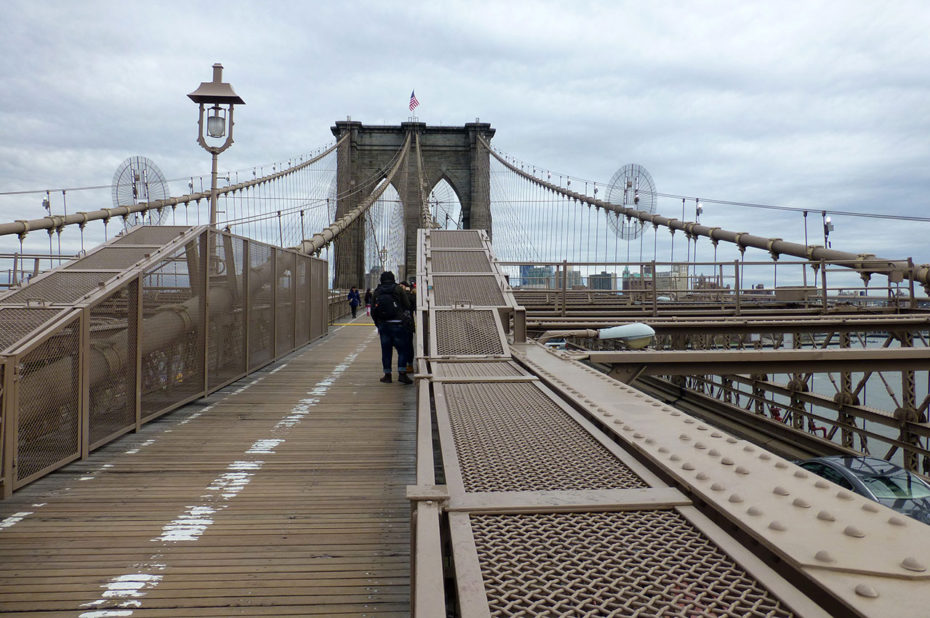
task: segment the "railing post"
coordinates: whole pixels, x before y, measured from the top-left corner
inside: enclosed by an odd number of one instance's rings
[[[0,415],[2,415],[2,425],[0,425],[0,458],[0,472],[3,482],[0,492],[0,498],[8,498],[13,493],[13,454],[15,450],[14,412],[12,396],[14,382],[13,377],[14,365],[8,357],[3,359],[3,372],[2,381],[3,391],[0,395]]]
[[[80,388],[78,409],[79,429],[79,455],[81,460],[88,458],[90,447],[90,379],[89,364],[90,336],[90,309],[85,306],[79,311],[78,324],[79,331],[77,357],[78,363],[78,383]]]
[[[734,260],[734,278],[735,300],[735,314],[740,316],[741,308],[741,284],[740,277],[739,260]]]
[[[826,263],[822,258],[820,261],[821,278],[822,298],[822,309],[823,313],[826,313],[828,309],[827,289],[826,272]]]
[[[658,282],[656,266],[656,262],[654,259],[651,263],[652,269],[652,314],[654,317],[658,316]]]
[[[562,299],[561,316],[566,317],[567,290],[567,260],[563,260],[562,266],[561,281],[561,295]]]

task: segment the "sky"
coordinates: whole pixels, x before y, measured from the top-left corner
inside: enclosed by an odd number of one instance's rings
[[[210,77],[214,61],[225,65],[224,78],[247,103],[236,110],[235,146],[221,155],[221,169],[244,169],[305,154],[332,141],[331,125],[349,116],[368,125],[406,122],[411,89],[422,104],[415,113],[426,124],[461,125],[479,118],[496,128],[494,146],[528,163],[558,173],[605,183],[622,166],[636,162],[650,171],[659,192],[703,198],[707,225],[798,241],[803,239],[802,215],[713,204],[713,199],[811,209],[811,236],[819,235],[821,209],[930,217],[930,35],[930,4],[924,1],[758,2],[520,2],[247,2],[162,1],[145,3],[5,0],[0,53],[0,221],[42,217],[41,195],[10,192],[109,185],[120,162],[135,154],[151,158],[169,179],[209,173],[209,158],[196,143],[196,106],[185,96]],[[930,224],[834,216],[833,248],[930,262]],[[109,190],[68,193],[87,210],[110,206]],[[680,199],[659,200],[658,211],[670,217],[681,210]]]

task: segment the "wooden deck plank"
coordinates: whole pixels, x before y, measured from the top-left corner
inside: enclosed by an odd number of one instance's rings
[[[414,388],[398,384],[380,385],[380,348],[372,325],[336,329],[328,337],[220,392],[163,417],[26,488],[0,504],[0,520],[28,512],[21,520],[0,529],[0,611],[43,617],[121,608],[135,616],[327,615],[409,615],[410,510],[404,487],[414,482],[415,447]]]

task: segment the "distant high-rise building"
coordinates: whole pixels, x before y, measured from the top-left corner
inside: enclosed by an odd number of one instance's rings
[[[553,268],[549,266],[520,265],[520,279],[519,286],[526,288],[549,288],[553,287],[554,278],[553,273]]]
[[[615,274],[603,271],[599,274],[593,274],[588,277],[589,288],[601,290],[611,290],[615,288],[614,284]]]

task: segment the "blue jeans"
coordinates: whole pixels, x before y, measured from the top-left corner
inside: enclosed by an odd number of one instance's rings
[[[382,365],[384,373],[391,373],[393,349],[397,348],[397,357],[398,373],[405,373],[407,365],[412,359],[411,339],[409,331],[400,323],[384,322],[378,327],[382,352]]]

